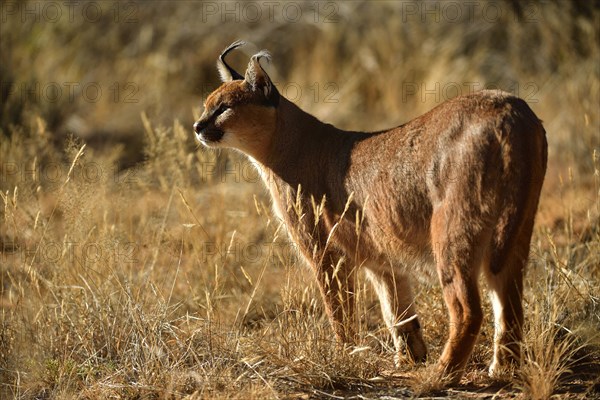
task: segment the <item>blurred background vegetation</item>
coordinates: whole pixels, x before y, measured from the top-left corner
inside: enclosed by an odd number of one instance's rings
[[[590,149],[599,148],[600,12],[597,1],[519,1],[503,2],[482,0],[473,2],[348,1],[344,2],[217,2],[185,1],[121,2],[21,2],[3,1],[0,48],[1,112],[0,130],[7,136],[11,126],[32,126],[40,116],[61,145],[70,133],[98,146],[125,144],[123,158],[126,166],[143,158],[141,111],[145,111],[151,120],[167,125],[177,118],[185,127],[191,127],[194,111],[201,112],[202,98],[219,84],[214,61],[221,50],[234,39],[243,39],[272,52],[275,60],[268,70],[284,94],[318,117],[344,128],[375,130],[398,125],[451,97],[486,87],[498,87],[524,97],[544,122],[549,136],[551,156],[589,171],[591,167]],[[251,47],[230,57],[233,64],[243,73]]]

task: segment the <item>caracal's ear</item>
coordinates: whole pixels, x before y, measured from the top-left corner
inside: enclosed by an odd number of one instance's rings
[[[272,56],[265,50],[263,50],[252,56],[245,74],[245,80],[255,92],[261,92],[268,100],[273,93],[273,85],[271,79],[262,67],[260,63],[260,59],[263,58],[270,62]]]
[[[234,80],[242,80],[245,78],[236,71],[225,62],[225,56],[231,51],[246,44],[244,41],[238,40],[228,46],[220,55],[217,60],[217,68],[221,78],[222,82],[228,82]]]

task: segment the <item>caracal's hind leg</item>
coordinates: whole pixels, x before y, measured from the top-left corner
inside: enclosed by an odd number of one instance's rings
[[[484,268],[494,314],[494,356],[489,370],[490,376],[499,377],[512,372],[519,367],[521,359],[521,346],[524,316],[522,303],[523,289],[523,278],[528,256],[533,226],[533,215],[524,220],[514,236],[505,238],[502,242],[504,246],[493,248],[490,265]],[[502,231],[497,234],[502,235]]]
[[[366,272],[379,298],[383,318],[392,336],[397,353],[396,362],[398,363],[401,352],[406,345],[406,353],[411,362],[425,362],[427,354],[427,350],[420,324],[417,317],[409,277],[403,274],[394,271],[391,266],[368,266]]]
[[[463,216],[468,214],[463,210],[443,206],[435,210],[432,217],[432,246],[443,294],[449,317],[449,336],[438,363],[438,368],[443,379],[450,383],[457,383],[462,376],[466,364],[475,344],[483,319],[478,282],[478,276],[482,261],[489,246],[491,231],[476,227],[481,225],[476,220],[464,221]]]

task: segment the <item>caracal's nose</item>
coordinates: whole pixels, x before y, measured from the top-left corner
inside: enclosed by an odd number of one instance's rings
[[[200,134],[204,126],[200,121],[198,121],[194,123],[193,127],[196,134]]]

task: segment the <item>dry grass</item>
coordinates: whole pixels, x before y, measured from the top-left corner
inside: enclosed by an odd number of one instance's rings
[[[272,21],[221,21],[220,16],[203,19],[196,1],[138,6],[134,23],[112,23],[109,15],[90,25],[80,18],[40,24],[10,16],[0,25],[2,95],[0,147],[0,258],[0,398],[299,398],[340,396],[391,397],[419,396],[548,398],[552,396],[582,398],[598,396],[600,309],[597,289],[600,283],[600,130],[599,12],[586,2],[529,4],[521,13],[535,12],[539,19],[523,22],[514,6],[497,2],[505,14],[490,23],[480,13],[454,21],[402,14],[401,3],[344,2],[322,9],[315,23],[308,3],[299,3],[305,15],[294,24],[279,15]],[[447,334],[446,315],[438,285],[422,281],[417,289],[417,304],[431,354],[428,365],[394,367],[390,339],[383,326],[374,294],[362,279],[357,287],[357,347],[344,348],[336,344],[310,273],[302,264],[279,222],[272,217],[268,199],[252,167],[235,153],[217,153],[195,148],[190,128],[203,94],[218,83],[214,62],[217,52],[235,38],[245,38],[273,51],[272,73],[283,92],[292,95],[292,83],[304,90],[296,103],[326,120],[346,128],[377,129],[399,124],[454,94],[451,84],[473,82],[519,90],[546,125],[550,147],[550,162],[534,236],[526,287],[526,318],[523,367],[513,377],[495,381],[487,377],[493,333],[490,305],[485,304],[487,318],[461,386],[447,390],[431,373]],[[95,103],[63,95],[57,102],[7,89],[6,81],[14,85],[55,82],[98,82],[107,94]],[[137,104],[113,100],[109,87],[114,81],[135,83]],[[439,96],[406,92],[410,88],[436,88]],[[231,59],[241,67],[248,61],[239,54]],[[322,20],[333,9],[337,23]]]

